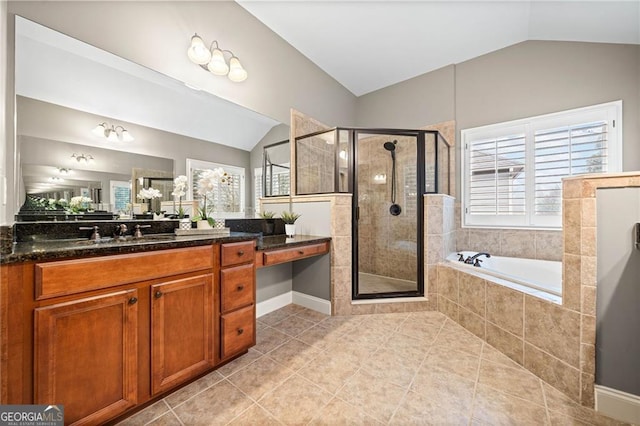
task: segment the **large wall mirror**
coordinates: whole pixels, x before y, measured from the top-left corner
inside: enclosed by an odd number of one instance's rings
[[[17,211],[29,194],[46,199],[68,199],[84,195],[91,200],[90,209],[111,213],[116,217],[127,217],[125,213],[133,212],[131,205],[147,203],[135,198],[145,183],[163,179],[163,206],[169,203],[165,179],[187,174],[187,157],[251,171],[252,165],[250,153],[254,147],[277,142],[266,137],[272,128],[282,123],[202,91],[195,90],[178,81],[16,15],[16,81],[17,143],[16,168],[19,179],[16,186],[21,197],[15,207]],[[242,194],[243,206],[228,216],[253,215],[256,186],[247,184]],[[101,122],[114,131],[111,139],[93,132]]]

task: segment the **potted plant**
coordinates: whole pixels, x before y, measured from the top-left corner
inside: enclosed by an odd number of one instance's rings
[[[285,225],[285,232],[288,237],[292,237],[295,236],[295,221],[302,215],[292,212],[285,212],[287,211],[281,213],[281,217]]]
[[[214,193],[218,187],[219,183],[225,183],[229,180],[227,173],[221,168],[212,169],[207,170],[203,173],[198,181],[197,193],[202,197],[203,203],[202,207],[198,208],[197,215],[191,220],[197,223],[197,227],[200,229],[210,229],[214,227],[216,222],[210,214],[213,206],[207,207],[207,200],[209,196],[212,200],[215,198]]]
[[[182,206],[182,197],[186,195],[188,180],[185,175],[180,175],[174,179],[174,189],[172,193],[173,197],[178,199],[179,206],[177,214],[179,221],[179,228],[183,230],[187,230],[191,229],[191,221],[187,218],[185,218],[185,214],[184,210]]]
[[[153,212],[153,219],[162,219],[164,211],[161,211],[160,198],[162,198],[162,193],[157,189],[151,187],[149,188],[142,188],[137,195],[137,199],[148,200],[149,211]]]
[[[264,221],[262,224],[262,230],[264,235],[273,235],[275,227],[275,213],[271,211],[264,211],[260,213],[260,217],[264,219]]]

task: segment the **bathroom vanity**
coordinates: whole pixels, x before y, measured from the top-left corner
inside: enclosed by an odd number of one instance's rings
[[[141,240],[101,243],[78,241],[15,244],[13,252],[4,257],[1,265],[0,310],[2,316],[1,343],[1,403],[6,404],[64,404],[66,424],[100,424],[116,418],[245,353],[256,342],[256,258],[261,266],[329,252],[329,237],[300,237],[296,239],[258,239],[255,234],[233,233],[221,237],[202,237],[149,236]]]

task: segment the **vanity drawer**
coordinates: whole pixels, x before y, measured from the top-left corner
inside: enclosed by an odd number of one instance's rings
[[[40,300],[148,280],[213,268],[213,254],[212,245],[197,247],[167,250],[145,253],[137,253],[41,263],[35,265],[35,299]]]
[[[268,251],[263,253],[263,263],[265,266],[277,264],[296,260],[326,253],[329,251],[329,243],[327,242],[307,245],[283,249]]]
[[[254,303],[255,295],[255,272],[253,263],[234,267],[226,268],[221,271],[221,309],[222,313],[244,306]]]
[[[221,266],[223,267],[247,263],[254,260],[255,245],[255,241],[245,241],[242,242],[222,244],[221,251]]]
[[[221,317],[221,356],[223,359],[239,353],[247,349],[255,344],[255,305],[251,305],[233,312],[226,314]]]

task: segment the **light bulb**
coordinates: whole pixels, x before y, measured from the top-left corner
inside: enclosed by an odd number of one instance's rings
[[[98,125],[92,130],[93,135],[94,134],[100,137],[105,137],[105,132],[106,130],[105,123],[102,123]]]
[[[229,72],[228,77],[231,81],[237,82],[241,82],[245,80],[248,76],[247,72],[242,66],[238,58],[234,56],[230,60],[230,68]]]
[[[121,133],[121,135],[122,141],[127,142],[133,141],[134,139],[134,138],[127,130],[123,130]]]
[[[211,58],[211,53],[204,43],[202,39],[196,34],[192,37],[190,46],[187,53],[190,60],[195,63],[201,65],[207,64]]]
[[[119,140],[117,134],[115,130],[111,129],[106,132],[108,132],[107,141],[112,142],[116,142]]]
[[[226,75],[229,71],[229,67],[226,62],[224,58],[223,52],[219,49],[215,48],[212,53],[210,61],[207,66],[208,70],[214,74],[219,75]]]

